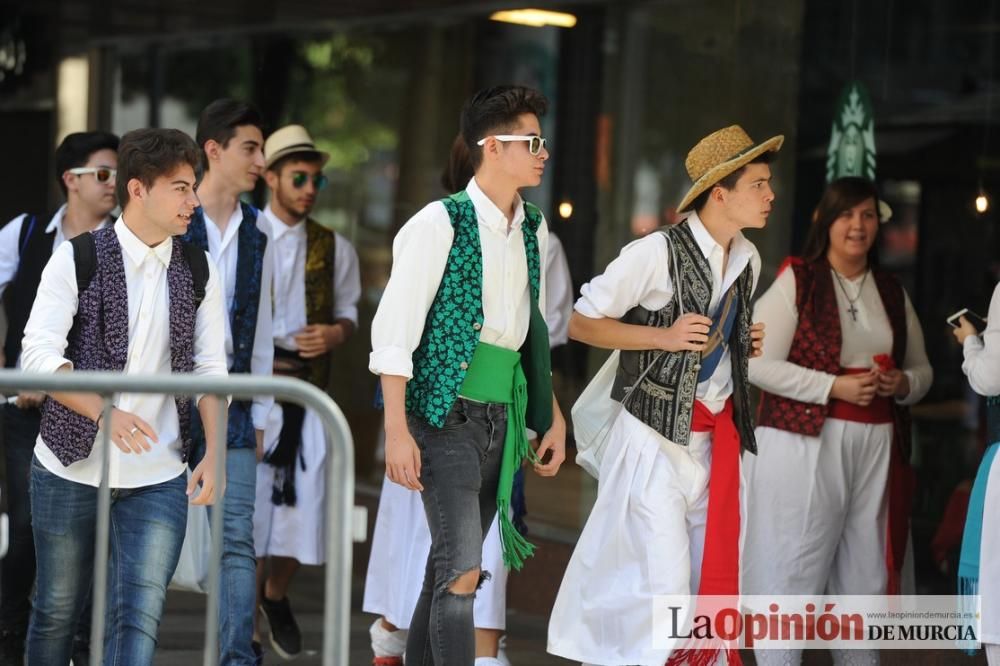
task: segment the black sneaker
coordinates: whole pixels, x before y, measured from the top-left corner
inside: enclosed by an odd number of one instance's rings
[[[26,634],[19,632],[13,632],[5,629],[0,632],[0,664],[22,664],[24,661],[25,642]]]
[[[296,658],[301,653],[301,633],[292,613],[287,597],[278,601],[273,601],[263,597],[261,607],[268,621],[270,642],[275,651],[283,658],[287,660]]]

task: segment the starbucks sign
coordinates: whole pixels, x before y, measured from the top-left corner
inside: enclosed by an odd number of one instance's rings
[[[846,176],[861,176],[871,180],[875,180],[876,154],[874,136],[874,121],[870,97],[861,82],[853,82],[844,87],[836,107],[828,151],[826,176],[827,182]]]

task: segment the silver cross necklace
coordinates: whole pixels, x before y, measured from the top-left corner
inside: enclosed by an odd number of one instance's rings
[[[859,300],[866,280],[870,271],[866,269],[864,277],[863,277],[857,293],[854,298],[851,298],[847,291],[839,273],[834,269],[834,275],[845,297],[849,303],[847,310],[850,314],[853,322],[857,323],[857,316],[858,310],[855,305],[855,302]]]

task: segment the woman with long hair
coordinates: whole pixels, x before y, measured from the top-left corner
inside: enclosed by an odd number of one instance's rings
[[[759,455],[744,457],[748,493],[748,508],[743,577],[745,595],[869,595],[897,592],[908,539],[912,477],[909,467],[909,408],[926,394],[932,379],[920,324],[907,294],[897,279],[877,266],[880,205],[876,186],[864,178],[846,177],[830,183],[817,206],[802,256],[787,259],[774,282],[755,305],[754,320],[765,323],[768,336],[762,357],[750,360],[750,380],[763,391],[756,433]],[[758,664],[799,664],[801,650],[756,650]],[[834,651],[834,663],[878,664],[877,651]]]

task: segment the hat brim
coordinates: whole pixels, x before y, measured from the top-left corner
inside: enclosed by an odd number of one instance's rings
[[[767,140],[730,160],[715,166],[698,179],[688,191],[677,208],[678,212],[686,212],[697,197],[704,192],[715,185],[724,178],[747,164],[765,152],[777,152],[782,146],[784,139],[784,135],[778,135]]]
[[[266,159],[265,168],[270,169],[274,163],[283,158],[293,154],[310,155],[314,155],[318,157],[321,162],[321,166],[325,166],[330,157],[329,153],[314,149],[295,147],[289,147],[278,151]]]

